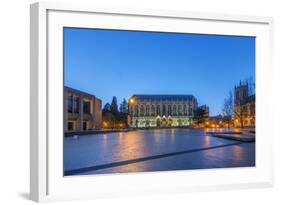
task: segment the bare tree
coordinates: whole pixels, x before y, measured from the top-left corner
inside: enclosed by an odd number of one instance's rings
[[[240,122],[240,125],[242,129],[244,126],[244,119],[246,116],[247,110],[245,109],[247,109],[245,105],[244,107],[244,101],[243,101],[240,99],[239,98],[236,102],[236,105],[234,111],[235,116],[237,117]]]
[[[224,103],[222,109],[223,118],[227,121],[228,127],[229,129],[230,127],[230,125],[232,118],[234,114],[234,110],[233,95],[231,91],[230,90],[229,95],[224,101]]]

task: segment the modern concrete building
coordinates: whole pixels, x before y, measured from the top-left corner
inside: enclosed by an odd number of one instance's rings
[[[249,86],[246,82],[246,84],[241,84],[240,82],[240,85],[235,87],[234,106],[235,115],[234,118],[235,118],[234,122],[235,126],[239,126],[238,127],[242,126],[251,127],[255,126],[255,94],[250,95],[249,92]]]
[[[129,122],[131,127],[137,127],[141,128],[150,127],[182,127],[192,125],[193,123],[194,110],[197,108],[197,101],[195,97],[191,95],[133,95],[129,100]]]
[[[64,127],[64,131],[67,132],[80,131],[97,130],[101,129],[102,119],[102,107],[101,109],[102,104],[101,100],[91,94],[84,92],[65,86],[64,89]]]

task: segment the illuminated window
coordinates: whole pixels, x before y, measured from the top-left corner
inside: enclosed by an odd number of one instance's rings
[[[153,104],[151,107],[151,112],[152,116],[155,116],[155,106]]]
[[[160,105],[157,105],[156,112],[157,115],[160,115]]]
[[[134,115],[136,118],[138,115],[138,106],[135,106],[134,109],[135,110]]]
[[[146,105],[146,116],[149,116],[150,112],[149,114],[150,109],[149,111],[149,105]]]
[[[166,115],[166,106],[167,105],[163,104],[162,111],[162,115]]]
[[[184,103],[183,108],[184,115],[187,115],[187,105],[185,104]]]
[[[140,116],[144,116],[144,106],[142,104],[140,107]]]
[[[168,105],[168,115],[172,115],[172,110],[171,105]]]
[[[178,105],[178,114],[181,115],[182,115],[182,106],[180,105]]]
[[[130,115],[131,116],[133,116],[133,107],[131,106],[129,107]]]
[[[176,105],[173,105],[173,115],[176,116],[177,114],[177,112]]]

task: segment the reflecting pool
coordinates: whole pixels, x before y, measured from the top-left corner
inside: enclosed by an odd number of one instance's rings
[[[125,132],[119,132],[79,136],[78,138],[68,137],[64,138],[64,169],[66,175],[100,174],[111,173],[141,172],[148,171],[157,171],[180,170],[216,168],[243,167],[255,166],[255,143],[245,143],[229,140],[217,138],[206,135],[204,130],[198,129],[156,129],[152,130],[140,130]]]

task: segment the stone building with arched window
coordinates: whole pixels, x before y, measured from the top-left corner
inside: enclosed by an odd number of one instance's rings
[[[198,105],[195,97],[191,95],[133,95],[129,100],[129,122],[131,127],[145,128],[146,127],[186,127],[192,125],[193,123],[194,110],[196,109]]]

